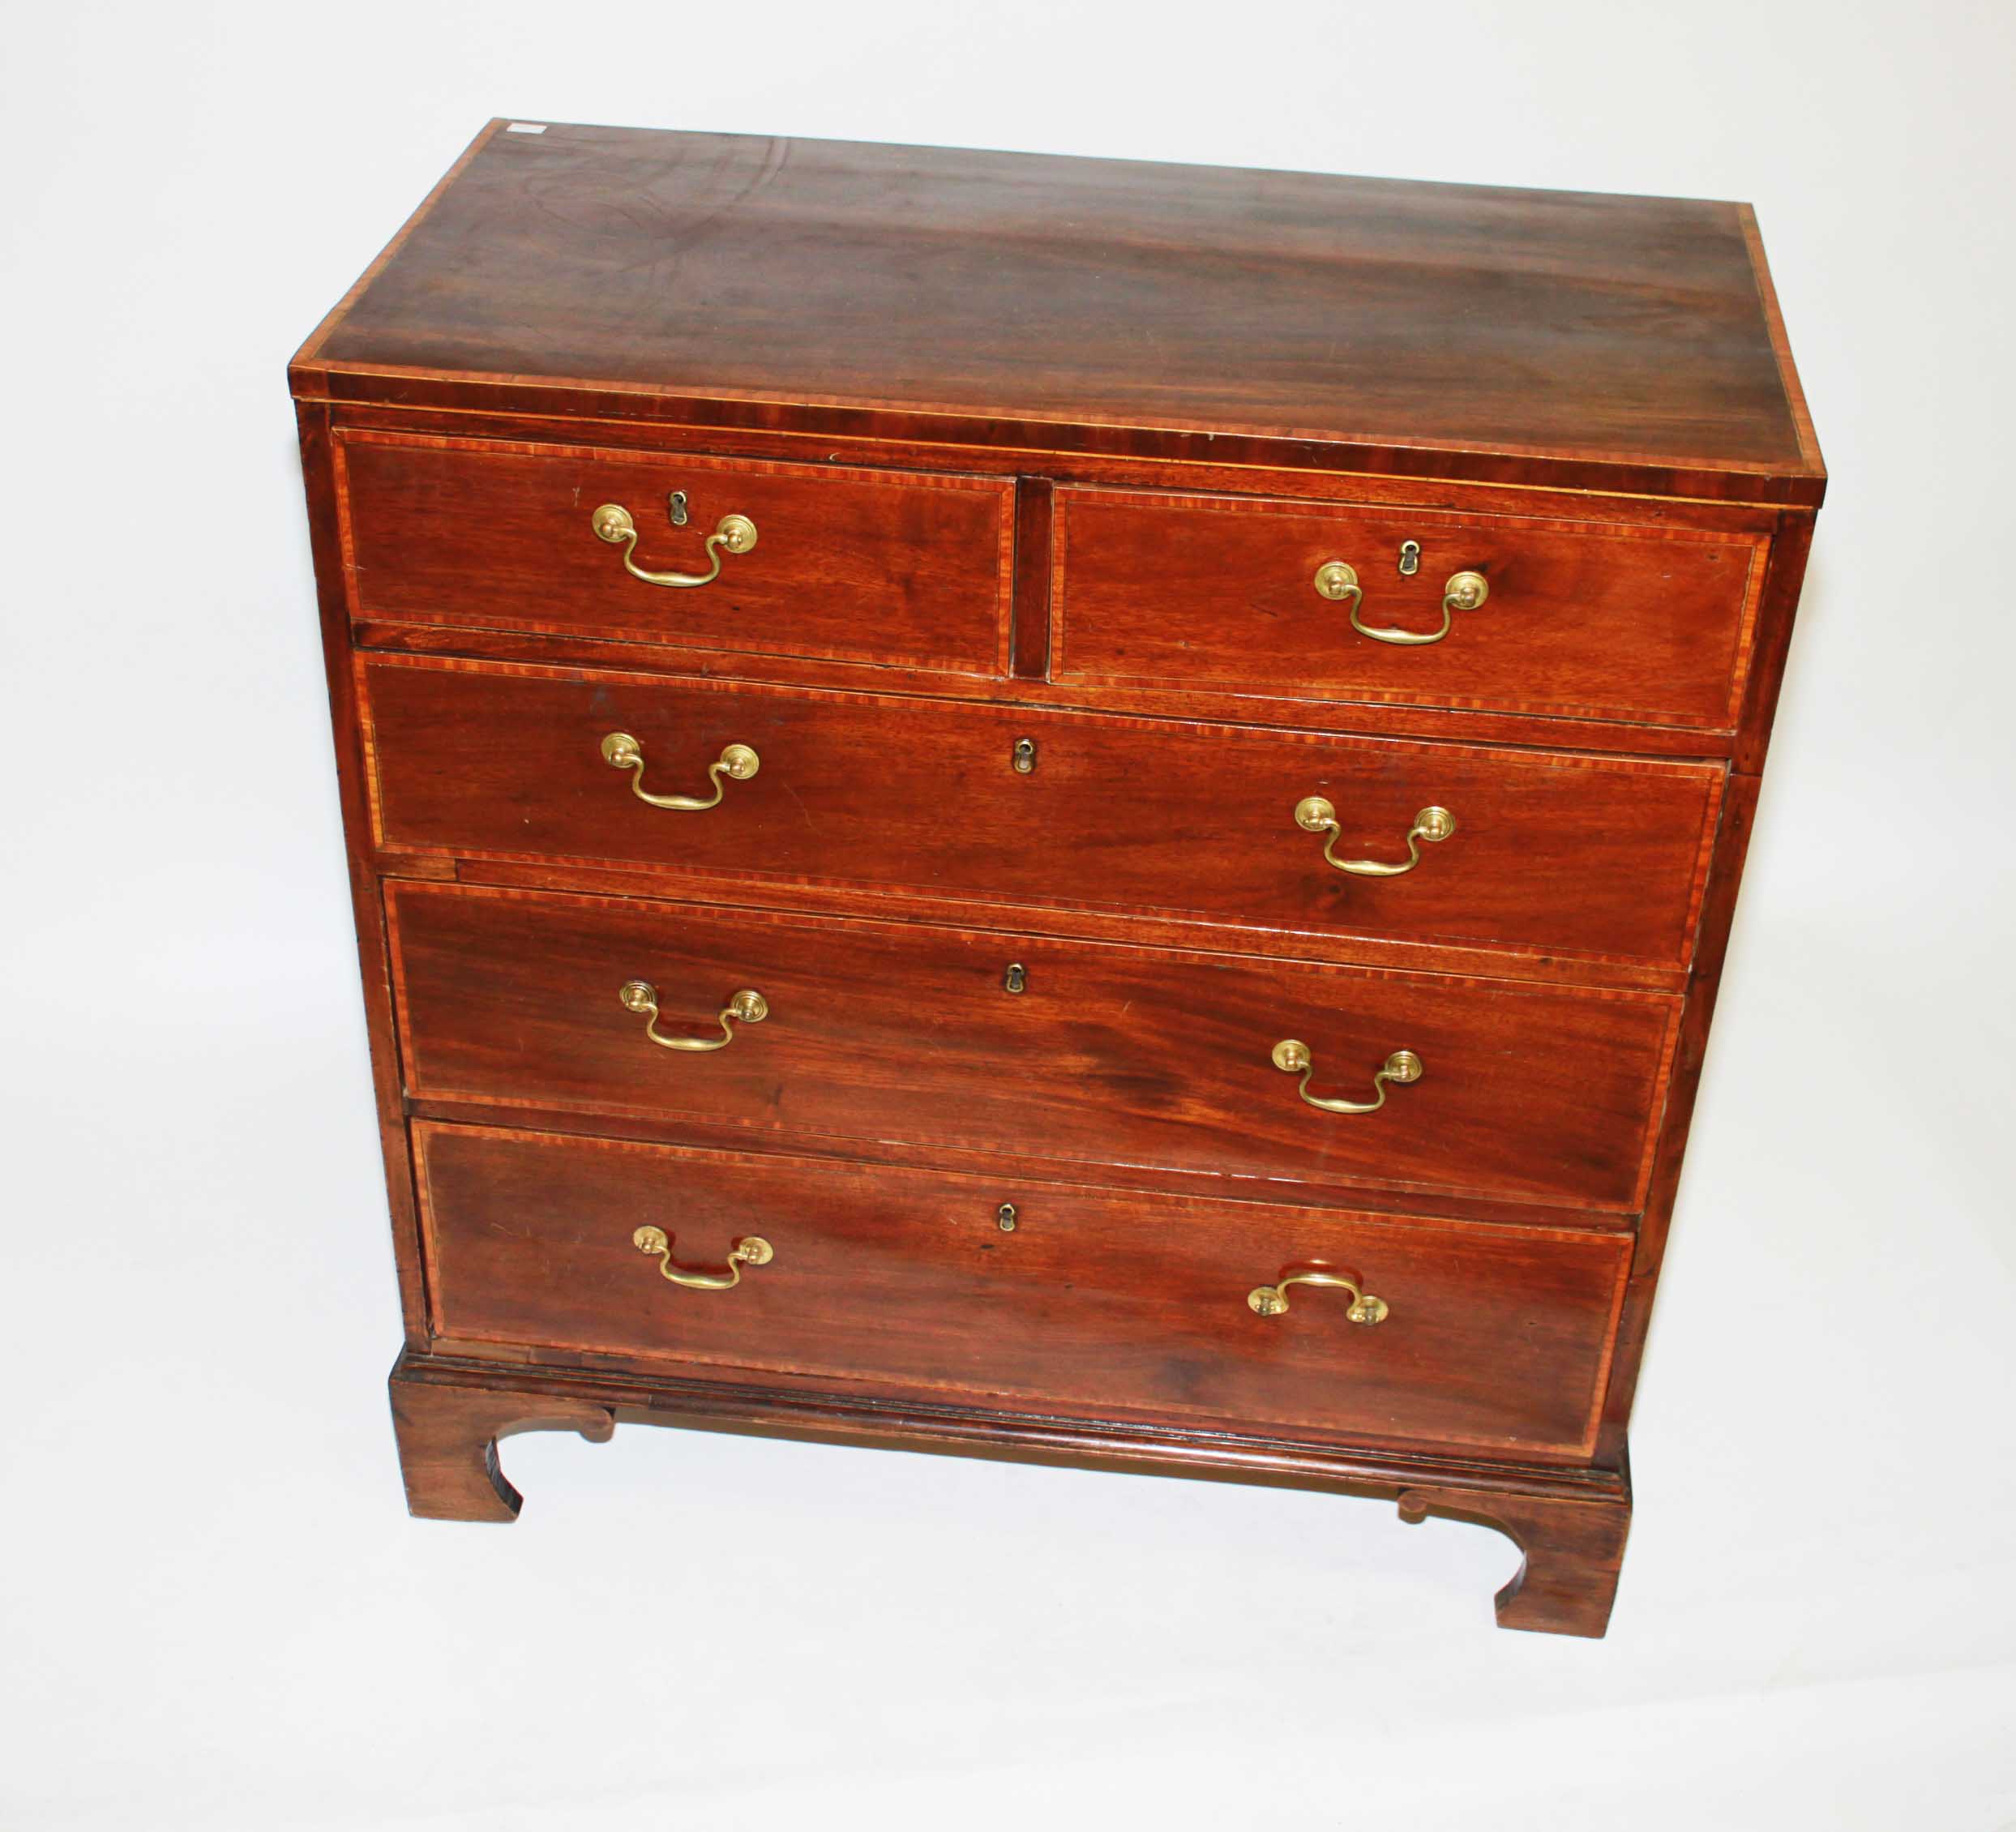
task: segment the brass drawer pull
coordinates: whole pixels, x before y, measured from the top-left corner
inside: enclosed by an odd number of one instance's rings
[[[1440,807],[1430,807],[1418,812],[1405,838],[1410,856],[1404,863],[1385,863],[1368,859],[1349,860],[1338,858],[1333,849],[1342,833],[1333,805],[1325,798],[1311,795],[1297,804],[1293,814],[1297,824],[1308,833],[1328,833],[1323,856],[1334,868],[1354,875],[1377,877],[1395,877],[1411,871],[1420,860],[1419,841],[1438,842],[1453,835],[1456,825],[1453,815]]]
[[[645,1034],[650,1042],[670,1050],[704,1053],[725,1048],[734,1038],[730,1019],[747,1023],[761,1022],[768,1014],[768,1001],[758,991],[747,989],[737,991],[717,1016],[723,1035],[718,1039],[682,1038],[664,1035],[656,1027],[660,1012],[655,986],[641,980],[633,980],[621,987],[618,999],[627,1010],[648,1017]]]
[[[650,584],[673,588],[698,588],[712,583],[721,571],[723,551],[739,554],[751,551],[757,543],[757,530],[753,522],[738,513],[725,516],[704,543],[704,552],[711,560],[711,569],[703,574],[649,571],[636,566],[633,554],[639,533],[630,512],[619,504],[605,503],[594,509],[590,520],[594,533],[604,541],[623,546],[623,564],[630,575]]]
[[[1387,1083],[1406,1085],[1419,1080],[1425,1071],[1421,1059],[1410,1050],[1402,1050],[1391,1054],[1373,1078],[1376,1098],[1368,1102],[1356,1102],[1338,1098],[1315,1097],[1308,1092],[1308,1084],[1313,1070],[1312,1057],[1307,1044],[1299,1040],[1285,1038],[1273,1047],[1271,1057],[1276,1067],[1286,1072],[1299,1072],[1301,1078],[1299,1091],[1304,1102],[1326,1111],[1342,1114],[1359,1114],[1376,1111],[1387,1102]]]
[[[600,743],[601,757],[614,768],[633,771],[631,789],[638,798],[655,807],[689,811],[705,811],[721,803],[725,791],[725,778],[746,781],[757,775],[761,764],[757,751],[745,744],[731,743],[726,747],[717,762],[708,766],[708,774],[714,786],[711,798],[653,794],[644,790],[641,785],[644,765],[639,742],[628,733],[617,731],[606,734]]]
[[[758,1266],[768,1264],[774,1258],[774,1250],[767,1240],[756,1235],[737,1239],[727,1255],[727,1267],[724,1273],[696,1271],[674,1266],[670,1256],[670,1241],[665,1231],[653,1225],[639,1227],[632,1235],[633,1243],[640,1251],[660,1256],[659,1269],[664,1279],[686,1288],[704,1291],[731,1290],[740,1282],[743,1265]]]
[[[1432,633],[1418,633],[1394,627],[1365,626],[1360,618],[1364,597],[1354,567],[1334,559],[1320,567],[1314,576],[1314,587],[1320,595],[1333,601],[1350,601],[1350,622],[1353,629],[1370,639],[1396,645],[1419,646],[1438,643],[1450,633],[1453,611],[1475,610],[1485,602],[1489,593],[1488,581],[1480,573],[1467,570],[1456,572],[1445,582],[1440,628]]]
[[[1357,1275],[1309,1269],[1284,1273],[1274,1285],[1258,1286],[1248,1295],[1248,1306],[1262,1317],[1283,1315],[1290,1308],[1286,1288],[1295,1283],[1343,1289],[1350,1293],[1351,1301],[1346,1317],[1353,1324],[1375,1325],[1384,1320],[1389,1314],[1389,1308],[1384,1299],[1364,1291]]]

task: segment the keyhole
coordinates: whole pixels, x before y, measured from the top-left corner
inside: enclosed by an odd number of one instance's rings
[[[669,511],[670,521],[674,526],[685,526],[688,520],[687,501],[686,494],[683,490],[671,492],[669,499]]]
[[[1412,576],[1419,571],[1421,556],[1421,549],[1419,541],[1410,539],[1402,543],[1398,561],[1398,572],[1403,576]]]
[[[1019,994],[1024,991],[1026,983],[1026,972],[1021,964],[1012,964],[1006,968],[1004,978],[1004,989],[1010,994]]]

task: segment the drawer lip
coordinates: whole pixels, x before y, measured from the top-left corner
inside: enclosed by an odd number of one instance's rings
[[[893,666],[967,678],[997,678],[1008,674],[1012,652],[1017,479],[1013,477],[949,469],[915,469],[858,464],[824,464],[777,458],[596,445],[586,436],[580,441],[468,436],[375,427],[338,427],[330,434],[345,599],[353,628],[374,618],[389,618],[422,627],[482,630],[615,641],[645,640],[669,651],[821,661],[865,668]],[[597,621],[592,611],[557,618],[516,617],[489,610],[460,611],[438,606],[423,612],[364,604],[359,577],[357,506],[349,453],[354,447],[454,454],[479,464],[493,457],[563,460],[670,473],[689,472],[872,486],[899,490],[969,492],[993,498],[991,652],[958,659],[906,653],[892,647],[836,648],[806,642],[763,641],[739,629],[733,640],[679,628],[676,607],[691,593],[670,591],[639,605],[665,612],[666,622],[644,637],[636,626]],[[483,597],[479,583],[469,588],[472,601]],[[618,556],[606,549],[609,563],[620,570]]]
[[[1223,1200],[1255,1208],[1329,1207],[1382,1215],[1424,1217],[1488,1229],[1501,1225],[1573,1233],[1598,1233],[1637,1239],[1642,1231],[1644,1215],[1541,1201],[1475,1198],[1440,1192],[1424,1202],[1417,1192],[1387,1190],[1362,1183],[1312,1195],[1255,1177],[1165,1171],[1131,1163],[1064,1162],[1021,1154],[802,1134],[752,1135],[730,1126],[687,1119],[426,1095],[404,1102],[405,1120],[490,1131],[503,1128],[557,1136],[576,1136],[725,1152],[731,1155],[828,1161],[1012,1181],[1033,1188],[1069,1187],[1148,1199]]]
[[[1113,1156],[1111,1150],[1041,1153],[1063,1181],[1081,1180],[1089,1171],[1129,1166],[1207,1179],[1231,1192],[1252,1178],[1309,1188],[1313,1206],[1336,1206],[1339,1191],[1379,1190],[1413,1204],[1453,1198],[1517,1209],[1544,1207],[1621,1218],[1643,1212],[1671,1089],[1684,1004],[1680,995],[1558,986],[1351,965],[1237,957],[1236,964],[1278,978],[1299,977],[1318,986],[1374,982],[1426,987],[1433,994],[1468,987],[1487,989],[1495,999],[1634,1005],[1663,1017],[1656,1042],[1646,1055],[1646,1096],[1629,1187],[1612,1192],[1513,1188],[1478,1174],[1470,1181],[1385,1176],[1362,1170],[1284,1171],[1277,1164],[1243,1167]],[[988,1138],[911,1135],[708,1112],[702,1106],[642,1105],[598,1089],[592,1095],[455,1086],[428,1080],[415,1029],[409,934],[401,909],[407,902],[516,905],[537,911],[634,916],[648,911],[704,932],[728,914],[706,904],[454,883],[388,880],[383,887],[387,952],[404,1095],[409,1102],[457,1103],[502,1113],[522,1109],[651,1122],[719,1126],[765,1139],[765,1149],[787,1151],[794,1139],[812,1149],[827,1138],[910,1150],[1013,1154],[1026,1146]],[[945,925],[738,909],[731,912],[737,926],[945,950],[976,934]],[[1155,969],[1225,966],[1223,957],[1139,944],[1024,939],[1029,948],[997,946],[1008,938],[986,935],[987,961],[1018,952],[1034,961],[1052,953]],[[1282,1111],[1293,1114],[1293,1089],[1283,1085]],[[1297,1115],[1324,1124],[1330,1115]]]
[[[523,890],[687,903],[787,914],[848,917],[955,928],[1004,937],[1116,943],[1222,958],[1278,961],[1581,990],[1680,995],[1690,986],[1691,968],[1612,959],[1560,948],[1544,953],[1511,950],[1501,945],[1408,942],[1359,931],[1325,932],[1292,925],[1258,928],[1231,921],[1008,901],[902,888],[884,889],[772,879],[758,882],[735,872],[694,867],[664,868],[541,858],[435,854],[390,848],[376,857],[384,881],[447,882]]]
[[[590,377],[443,370],[409,364],[312,358],[297,361],[289,373],[295,400],[310,404],[482,413],[504,418],[565,418],[794,435],[814,442],[866,437],[897,444],[1031,453],[1030,469],[1041,471],[1047,455],[1094,452],[1120,460],[1303,471],[1313,475],[1406,478],[1427,490],[1446,486],[1560,490],[1812,513],[1824,505],[1829,473],[1817,459],[1794,464],[1697,460],[1670,454],[1607,454],[1414,438],[1403,442],[1289,426],[1207,428],[1122,414],[1049,417],[1027,412],[998,415],[955,404],[907,405],[820,399],[773,391],[639,390]]]
[[[1138,1208],[1205,1229],[1247,1222],[1282,1233],[1317,1226],[1399,1242],[1422,1235],[1451,1238],[1487,1249],[1525,1240],[1609,1254],[1615,1262],[1605,1299],[1607,1312],[1581,1410],[1584,1427],[1578,1439],[1526,1439],[1455,1431],[1396,1433],[1311,1427],[1302,1437],[1281,1417],[1252,1420],[1253,1435],[1290,1441],[1445,1445],[1517,1454],[1586,1457],[1594,1453],[1630,1276],[1633,1242],[1629,1235],[1559,1226],[1474,1222],[1429,1216],[1354,1210],[1339,1205],[1270,1205],[1222,1196],[1145,1196],[1068,1183],[1043,1184],[964,1171],[892,1167],[777,1153],[763,1154],[434,1119],[414,1119],[411,1136],[429,1327],[435,1341],[536,1349],[640,1363],[828,1382],[837,1386],[963,1396],[1008,1410],[1066,1406],[1043,1415],[1209,1422],[1239,1434],[1244,1421],[1222,1410],[1167,1404],[1139,1404],[1038,1393],[1027,1385],[988,1387],[948,1377],[891,1376],[816,1368],[780,1358],[736,1358],[557,1338],[559,1332],[447,1326],[438,1201],[430,1173],[429,1149],[439,1139],[524,1145],[746,1171],[757,1181],[798,1172],[842,1181],[893,1178],[899,1186],[965,1190],[989,1206],[1004,1199]]]
[[[1196,744],[1264,743],[1283,755],[1308,758],[1312,770],[1397,759],[1504,768],[1509,782],[1539,770],[1612,780],[1639,777],[1697,785],[1703,798],[1672,947],[1667,952],[1620,952],[1551,938],[1410,929],[1368,916],[1327,930],[1286,910],[1271,918],[1175,902],[1096,901],[1005,887],[931,880],[768,870],[741,859],[726,871],[731,880],[751,885],[814,886],[883,898],[914,893],[1038,913],[1047,910],[1199,923],[1229,935],[1305,930],[1335,943],[1454,949],[1482,959],[1545,958],[1680,974],[1690,963],[1726,791],[1727,766],[1721,762],[1594,752],[1539,751],[1455,740],[1299,731],[1008,701],[962,702],[924,696],[387,651],[355,650],[351,656],[370,831],[375,850],[413,857],[646,871],[676,880],[691,874],[721,877],[721,868],[629,852],[498,848],[388,832],[383,776],[386,751],[371,682],[374,672],[401,670],[483,680],[536,682],[745,700],[755,708],[790,709],[809,720],[824,709],[901,716],[906,712],[1012,722],[1036,732]],[[1325,884],[1319,841],[1283,828],[1280,845],[1308,851],[1309,879]]]
[[[1714,716],[1603,701],[1384,690],[1359,683],[1330,692],[1270,686],[1265,696],[1312,706],[1389,705],[1420,709],[1582,720],[1725,736],[1738,730],[1755,653],[1773,537],[1763,533],[1519,514],[1500,508],[1411,507],[1381,502],[1359,503],[1299,498],[1076,482],[1057,485],[1053,498],[1050,592],[1051,678],[1071,685],[1261,696],[1261,690],[1240,677],[1206,673],[1143,673],[1071,665],[1071,511],[1081,503],[1212,514],[1398,520],[1429,530],[1480,528],[1614,541],[1625,547],[1669,543],[1748,550],[1723,700]]]

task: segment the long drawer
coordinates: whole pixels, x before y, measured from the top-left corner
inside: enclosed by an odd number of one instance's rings
[[[1736,721],[1768,541],[1759,534],[1586,524],[1508,516],[1073,487],[1056,493],[1052,672],[1059,681],[1231,691],[1319,702],[1364,700],[1588,717],[1689,728],[1728,729]]]
[[[661,1359],[694,1368],[897,1384],[1100,1416],[1127,1410],[1231,1421],[1309,1439],[1330,1433],[1586,1455],[1600,1403],[1630,1250],[1617,1235],[1380,1218],[1361,1213],[1117,1194],[1072,1187],[425,1124],[415,1126],[434,1330],[452,1346],[493,1343]]]
[[[413,1097],[694,1120],[793,1136],[845,1138],[1325,1186],[1367,1185],[1632,1212],[1641,1204],[1680,1000],[1464,978],[1293,964],[959,930],[644,901],[396,881],[386,886],[408,1093]],[[743,992],[760,996],[762,1015],[723,1016]],[[1374,1109],[1332,1111],[1304,1096]],[[1303,1046],[1307,1070],[1283,1045]]]
[[[360,660],[376,836],[387,846],[459,854],[561,858],[927,892],[979,901],[1159,913],[1283,929],[1517,949],[1684,967],[1724,779],[1720,767],[1300,734],[1102,716],[380,654]],[[653,806],[643,794],[715,803],[701,811]]]
[[[353,432],[342,439],[342,497],[352,600],[357,615],[448,626],[571,632],[709,650],[823,658],[987,675],[1005,666],[1013,527],[1012,479]]]

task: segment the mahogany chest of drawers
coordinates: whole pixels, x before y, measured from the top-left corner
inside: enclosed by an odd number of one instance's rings
[[[493,122],[293,363],[297,400],[406,1339],[391,1386],[409,1505],[417,1515],[505,1521],[519,1509],[495,1450],[511,1432],[645,1421],[1315,1487],[1492,1523],[1525,1554],[1497,1608],[1509,1626],[1602,1633],[1630,1517],[1625,1428],[1823,472],[1746,207],[1230,170]]]

